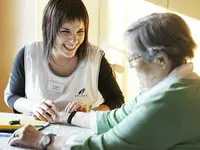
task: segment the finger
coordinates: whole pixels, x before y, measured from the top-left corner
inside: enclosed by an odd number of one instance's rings
[[[42,121],[47,121],[46,118],[43,117],[40,113],[41,112],[35,111],[34,116],[35,114],[37,118]]]
[[[25,126],[25,130],[23,131],[37,131],[35,127],[29,124]]]
[[[70,106],[72,102],[69,102],[65,107],[64,111],[67,111],[68,107]]]
[[[74,108],[72,107],[76,105],[76,103],[74,102],[70,102],[70,104],[69,102],[65,108],[65,111],[68,112],[70,112],[71,108]]]
[[[88,105],[84,104],[86,105],[82,105],[80,110],[79,108],[79,111],[84,112],[88,112],[89,108],[88,109]]]
[[[83,112],[84,111],[84,107],[81,107],[77,110]]]
[[[9,144],[10,142],[13,138],[19,137],[21,134],[20,133],[26,129],[24,127],[20,127],[22,128],[16,130],[11,136],[8,141]]]
[[[12,138],[9,142],[8,144],[12,146],[17,146],[21,145],[21,137],[14,137],[16,138]]]
[[[76,111],[81,108],[81,105],[78,103],[75,104],[75,105],[71,107],[70,112],[70,113],[74,111]]]
[[[48,105],[49,106],[50,106],[57,111],[61,111],[61,109],[56,103],[52,101],[47,99],[47,100],[44,101],[44,103]]]
[[[15,131],[10,137],[8,140],[8,144],[9,144],[11,140],[15,137]]]
[[[56,111],[52,109],[53,108],[45,103],[42,103],[40,107],[45,111],[48,113],[49,113],[50,117],[51,116],[57,117],[57,115]]]
[[[51,122],[53,119],[48,113],[41,108],[38,108],[37,111],[39,113],[39,117],[41,117],[45,119],[45,121],[47,121]]]
[[[36,120],[41,120],[34,114],[33,113],[33,118]]]

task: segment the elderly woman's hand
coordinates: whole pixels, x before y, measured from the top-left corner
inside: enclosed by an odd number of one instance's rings
[[[51,122],[58,116],[57,112],[61,110],[61,109],[57,104],[52,101],[48,99],[44,99],[46,100],[43,100],[43,102],[41,102],[38,106],[34,107],[33,112],[33,117],[38,120],[46,121]]]
[[[41,138],[45,135],[41,132],[36,130],[33,126],[29,125],[27,125],[15,131],[10,138],[8,142],[9,145],[19,147],[26,147],[38,149],[42,149],[40,145],[40,142]]]

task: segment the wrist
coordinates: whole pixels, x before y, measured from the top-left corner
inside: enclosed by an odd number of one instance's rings
[[[68,118],[70,114],[71,113],[69,113],[65,111],[60,111],[62,112],[58,112],[58,116],[54,121],[54,122],[59,123],[67,123]]]
[[[73,113],[72,111],[68,117],[67,122],[68,124],[72,124],[72,120],[77,112],[78,111],[73,111]]]
[[[84,113],[86,112],[77,112],[75,117],[73,117],[71,122],[73,123],[71,124],[78,126],[86,128],[90,128],[90,112]]]
[[[47,150],[50,145],[54,142],[54,139],[56,135],[54,134],[45,134],[47,135],[43,135],[41,138],[40,143],[39,141],[40,145],[39,143],[39,148],[43,150]]]
[[[31,102],[30,105],[31,111],[34,112],[35,112],[36,109],[40,106],[41,102]]]
[[[34,143],[33,141],[33,147],[38,148],[36,149],[42,150],[41,143],[40,145],[41,140],[44,136],[45,134],[41,132],[39,132],[40,134],[38,136],[37,141],[36,139]]]

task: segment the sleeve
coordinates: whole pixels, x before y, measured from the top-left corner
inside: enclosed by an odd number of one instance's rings
[[[14,61],[12,69],[12,73],[10,74],[9,81],[6,88],[4,92],[4,99],[6,103],[10,108],[14,108],[14,103],[21,97],[25,97],[25,79],[24,62],[24,55],[25,47],[23,47],[18,53]]]
[[[111,69],[110,65],[104,56],[103,55],[101,62],[99,76],[98,85],[98,89],[102,95],[105,101],[106,102],[102,103],[106,105],[111,109],[119,108],[124,102],[124,97],[115,78],[114,79],[112,68]]]
[[[176,105],[165,104],[161,102],[157,102],[155,103],[148,103],[145,105],[141,105],[132,111],[129,115],[113,128],[107,132],[96,136],[91,136],[82,144],[72,147],[72,150],[86,150],[99,149],[114,150],[112,149],[119,150],[164,150],[168,149],[177,143],[181,142],[181,130],[180,119],[181,119],[179,110]]]
[[[137,97],[135,97],[135,98],[127,103],[122,105],[121,108],[116,109],[109,112],[105,112],[99,111],[96,112],[96,121],[97,129],[96,129],[98,134],[106,132],[118,124],[128,116],[135,108],[137,101]]]

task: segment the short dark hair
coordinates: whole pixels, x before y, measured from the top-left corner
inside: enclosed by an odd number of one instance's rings
[[[49,59],[53,47],[59,30],[66,21],[71,22],[75,21],[76,20],[83,21],[85,28],[85,37],[83,42],[80,46],[77,52],[78,59],[81,60],[85,58],[88,45],[88,38],[89,18],[88,13],[86,8],[82,0],[49,0],[49,1],[44,10],[43,17],[42,26],[43,40],[44,54],[47,59]]]
[[[131,25],[125,33],[125,37],[126,36],[132,35],[133,39],[137,46],[141,51],[145,58],[150,59],[148,60],[153,60],[156,55],[159,51],[161,51],[165,52],[169,59],[171,60],[172,64],[172,69],[182,64],[186,63],[188,59],[192,59],[194,56],[194,49],[196,48],[196,44],[193,38],[192,38],[190,30],[188,26],[184,20],[179,16],[173,13],[154,13],[152,14],[144,17],[140,19],[132,24]]]

